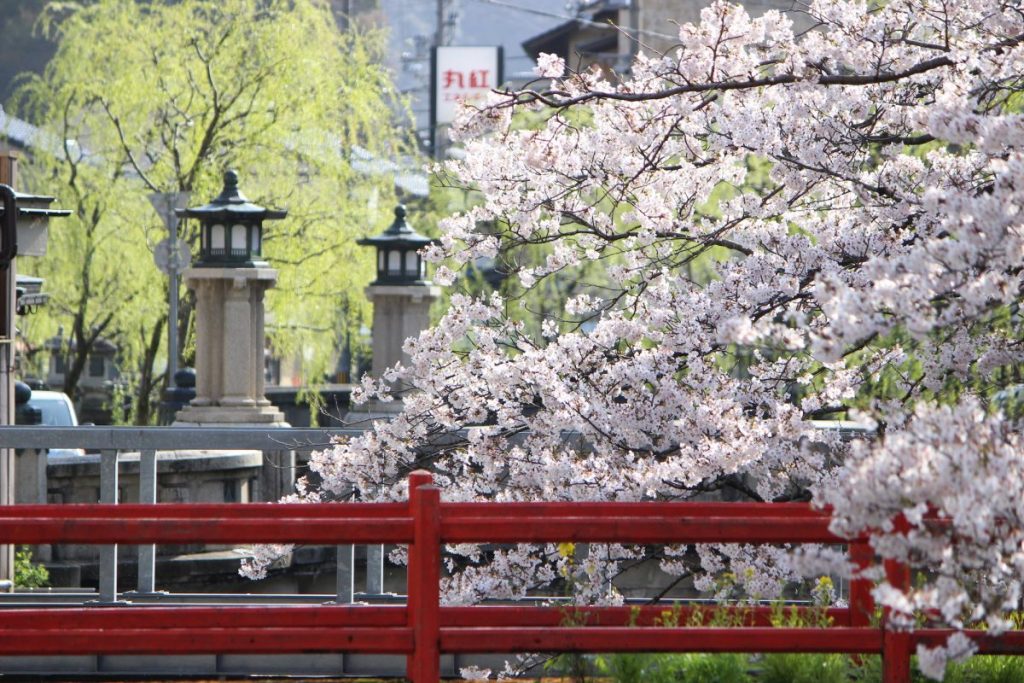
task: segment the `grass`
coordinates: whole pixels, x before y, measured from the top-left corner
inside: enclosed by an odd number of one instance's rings
[[[592,675],[575,675],[558,678],[528,679],[534,681],[576,683],[880,683],[882,670],[880,656],[862,656],[857,659],[841,654],[776,654],[754,655],[732,654],[663,654],[629,653],[585,657],[591,664]],[[989,656],[979,655],[959,664],[949,664],[943,683],[1024,683],[1024,656]],[[926,683],[930,681],[914,668],[911,683]]]

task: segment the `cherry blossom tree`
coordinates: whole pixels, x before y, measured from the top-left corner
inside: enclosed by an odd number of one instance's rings
[[[535,89],[495,94],[485,108],[465,110],[455,132],[466,156],[444,166],[447,179],[478,191],[480,204],[443,222],[443,239],[428,252],[444,285],[476,258],[496,258],[528,289],[599,262],[606,276],[528,334],[517,300],[454,296],[441,324],[406,343],[411,362],[364,386],[363,398],[385,397],[393,386],[407,387],[402,415],[313,458],[323,484],[302,496],[323,501],[347,492],[366,500],[401,498],[407,472],[429,467],[449,500],[682,500],[709,493],[769,502],[807,498],[833,507],[837,532],[871,532],[876,551],[928,573],[910,593],[880,581],[875,597],[904,618],[933,607],[956,628],[983,621],[992,629],[1006,628],[1006,611],[1019,607],[1024,561],[1024,459],[1009,396],[1021,366],[1024,171],[1022,101],[1024,12],[1016,2],[989,0],[811,0],[806,9],[818,25],[800,36],[777,11],[753,19],[739,6],[718,1],[703,11],[700,24],[680,27],[678,48],[638,58],[627,78],[592,70],[572,74],[558,57],[541,55]],[[466,548],[446,587],[450,601],[516,596],[566,574],[582,600],[615,600],[611,580],[645,551],[605,546],[580,559],[554,548],[520,547],[485,556]],[[767,596],[801,567],[779,549],[701,548],[705,569],[713,572],[731,562],[750,593]],[[873,438],[845,444],[813,421],[839,416],[873,425]],[[926,670],[940,677],[946,651],[921,651]],[[664,570],[682,574],[689,565],[669,549],[660,557]],[[523,262],[523,250],[541,248],[541,262]],[[891,519],[903,513],[911,532],[897,531]],[[962,638],[949,643],[955,654],[970,653]],[[523,112],[542,122],[523,126]]]

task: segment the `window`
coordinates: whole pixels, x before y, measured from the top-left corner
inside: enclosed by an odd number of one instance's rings
[[[105,371],[104,357],[91,355],[89,356],[88,371],[89,377],[104,377]]]
[[[231,237],[231,254],[235,256],[244,256],[247,252],[247,244],[246,227],[241,224],[236,224],[232,226]]]
[[[220,224],[214,224],[210,230],[210,252],[213,254],[223,254],[225,247],[225,227]]]

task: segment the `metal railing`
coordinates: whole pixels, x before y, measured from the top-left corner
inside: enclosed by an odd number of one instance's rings
[[[295,471],[295,454],[330,447],[332,439],[358,436],[363,430],[342,429],[227,427],[222,428],[156,427],[57,427],[11,426],[0,429],[0,448],[29,449],[83,449],[99,453],[100,503],[115,504],[126,502],[118,499],[121,457],[126,452],[137,452],[139,456],[139,504],[156,504],[157,498],[159,452],[164,451],[201,450],[205,451],[246,450],[259,451],[266,457],[272,453],[279,454],[279,466]],[[358,597],[383,595],[384,557],[383,546],[376,544],[366,548],[367,562],[365,588],[360,596],[355,589],[355,545],[337,546],[336,602],[350,604]],[[154,545],[139,545],[137,563],[137,588],[131,592],[132,600],[160,601],[167,594],[156,591],[156,557]],[[98,604],[110,605],[119,602],[117,587],[118,550],[116,545],[105,545],[100,548]]]

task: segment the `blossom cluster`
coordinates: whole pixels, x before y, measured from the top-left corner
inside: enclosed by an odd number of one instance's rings
[[[814,496],[835,508],[837,531],[873,533],[876,552],[932,573],[909,593],[883,583],[878,598],[901,614],[936,607],[948,623],[963,627],[981,618],[994,628],[1020,600],[1023,445],[994,396],[1012,384],[1022,363],[1020,302],[1024,256],[1024,119],[1020,113],[1024,68],[1024,15],[1008,1],[810,0],[816,29],[797,35],[786,15],[773,11],[752,18],[742,7],[720,1],[703,10],[700,22],[679,27],[679,46],[666,54],[641,55],[620,81],[596,68],[568,74],[557,57],[545,54],[536,72],[551,88],[494,95],[484,108],[463,111],[455,136],[466,155],[445,167],[448,178],[479,193],[480,203],[443,221],[440,243],[426,251],[447,284],[481,258],[496,259],[514,278],[524,302],[547,283],[579,281],[582,272],[602,274],[532,328],[509,296],[454,295],[441,323],[406,343],[408,360],[387,379],[408,388],[400,416],[313,458],[325,492],[353,490],[366,501],[401,498],[404,474],[429,466],[449,500],[672,500],[714,495],[769,501]],[[447,584],[451,600],[517,596],[560,574],[555,548],[515,548],[485,558],[470,548]],[[798,570],[779,549],[725,548],[698,552],[711,572],[734,562],[760,595]],[[643,548],[595,547],[571,583],[591,599],[615,600],[613,579]],[[879,439],[849,445],[818,430],[815,420],[852,414],[878,427]],[[687,572],[681,549],[661,557],[664,570]],[[901,513],[911,522],[911,533],[893,533],[890,519]],[[942,654],[928,653],[931,673],[941,669]]]

